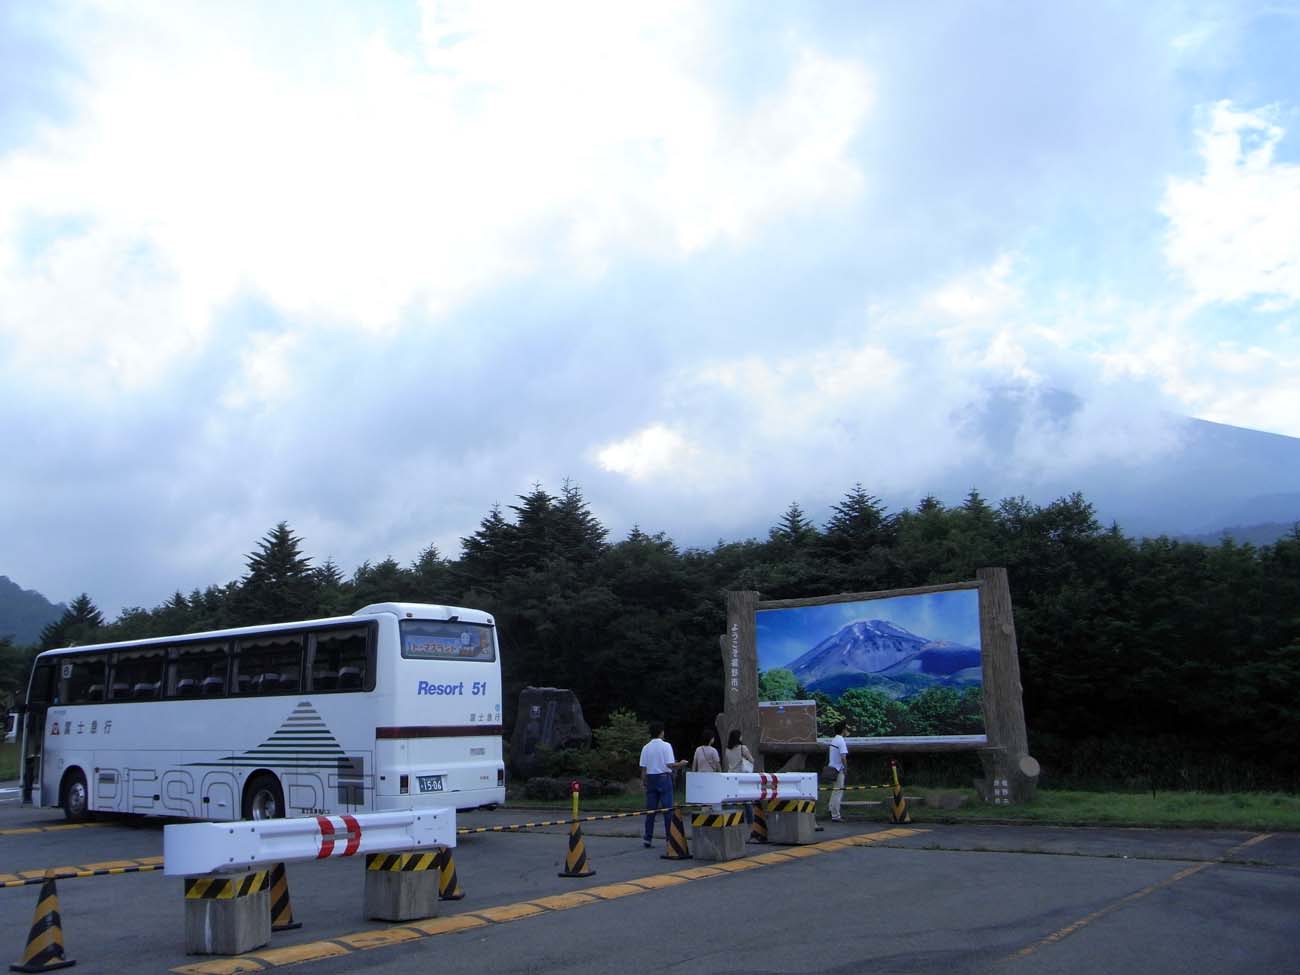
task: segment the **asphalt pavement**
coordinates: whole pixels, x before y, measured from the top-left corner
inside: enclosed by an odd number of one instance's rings
[[[639,817],[583,824],[583,839],[594,877],[562,878],[568,846],[567,826],[463,835],[454,858],[465,899],[443,902],[437,919],[391,925],[362,918],[363,865],[338,859],[288,865],[294,912],[303,928],[274,936],[270,945],[235,960],[185,955],[181,881],[160,871],[163,823],[114,820],[65,829],[58,810],[33,810],[0,796],[0,927],[0,965],[20,959],[40,888],[13,885],[53,867],[133,870],[58,881],[65,952],[82,972],[182,972],[188,975],[267,970],[291,964],[294,972],[477,973],[593,973],[643,971],[686,973],[873,972],[1011,973],[1140,972],[1144,973],[1296,971],[1300,957],[1300,834],[1196,830],[1085,829],[927,824],[893,827],[873,816],[824,826],[807,847],[747,846],[745,858],[727,863],[665,859],[661,821],[651,850],[642,847]],[[462,828],[562,819],[565,812],[504,808],[461,816]]]

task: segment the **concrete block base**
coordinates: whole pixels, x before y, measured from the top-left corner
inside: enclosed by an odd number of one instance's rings
[[[746,855],[746,841],[751,829],[749,825],[742,824],[735,826],[714,827],[710,826],[692,826],[692,851],[696,860],[723,861],[741,858]]]
[[[815,822],[814,813],[796,812],[768,812],[766,817],[769,843],[785,845],[803,845],[814,842]]]
[[[403,921],[430,918],[437,915],[439,902],[439,870],[435,868],[426,870],[398,871],[365,870],[364,900],[365,918],[388,921]]]
[[[236,955],[264,946],[271,940],[271,925],[269,891],[263,890],[246,896],[227,899],[185,899],[185,949],[187,954],[216,955]],[[248,875],[242,874],[228,878],[237,881]]]

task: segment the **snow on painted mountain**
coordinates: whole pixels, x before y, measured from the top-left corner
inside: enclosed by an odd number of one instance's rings
[[[802,685],[810,691],[821,691],[833,697],[852,687],[869,687],[881,691],[894,698],[909,698],[930,687],[950,687],[958,690],[982,684],[982,669],[979,649],[947,641],[928,639],[886,620],[875,619],[852,622],[787,665]]]

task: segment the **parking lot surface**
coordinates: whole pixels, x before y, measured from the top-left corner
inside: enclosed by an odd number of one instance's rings
[[[807,847],[748,846],[746,858],[725,864],[665,859],[660,822],[652,850],[642,847],[640,818],[592,822],[582,828],[594,877],[564,878],[567,826],[462,835],[454,857],[465,899],[443,902],[437,919],[395,925],[362,917],[363,862],[338,859],[288,865],[290,893],[300,929],[274,935],[269,946],[236,959],[185,955],[182,880],[161,873],[162,823],[114,820],[65,829],[60,813],[2,802],[0,810],[0,962],[20,960],[40,886],[16,886],[53,868],[90,874],[57,882],[65,951],[79,971],[216,973],[286,969],[306,973],[373,971],[400,973],[590,973],[650,970],[687,973],[864,972],[1221,972],[1294,971],[1300,954],[1300,835],[1233,832],[926,825],[895,826],[865,819],[824,826]],[[462,828],[563,818],[563,812],[505,808],[461,816]]]

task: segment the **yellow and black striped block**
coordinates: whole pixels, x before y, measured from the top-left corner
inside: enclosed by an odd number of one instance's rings
[[[49,875],[42,885],[28,938],[21,961],[10,965],[12,971],[28,973],[50,971],[71,966],[76,963],[64,957],[61,923],[55,879]]]
[[[765,844],[769,842],[766,821],[766,813],[763,807],[764,803],[754,803],[753,808],[753,821],[750,835],[747,842],[759,844]]]
[[[697,813],[692,815],[691,823],[693,827],[710,827],[714,828],[731,827],[741,825],[743,821],[743,813],[738,811],[719,813]]]
[[[566,857],[565,869],[557,875],[561,877],[579,878],[593,876],[595,871],[588,862],[580,825],[575,821],[571,826],[568,842],[568,849]]]
[[[270,907],[272,931],[277,932],[301,928],[303,924],[294,920],[285,866],[282,862],[273,865],[270,872]]]
[[[671,860],[694,859],[690,853],[684,830],[680,807],[674,806],[671,815],[667,839],[667,850],[660,858]]]
[[[905,796],[904,798],[901,786],[895,789],[891,798],[891,812],[890,823],[895,824],[908,824],[912,823]]]
[[[465,893],[459,884],[458,878],[454,862],[452,847],[443,847],[437,858],[439,872],[439,900],[459,900],[465,898]]]
[[[404,853],[374,854],[367,855],[366,868],[371,871],[400,872],[409,872],[440,869],[441,852],[406,852]]]
[[[246,897],[268,889],[268,872],[264,870],[250,873],[242,877],[236,878],[209,877],[189,878],[185,879],[185,900],[203,899],[213,899],[226,900]]]
[[[814,813],[816,804],[816,800],[792,799],[786,800],[773,800],[768,803],[767,812],[792,813]]]

